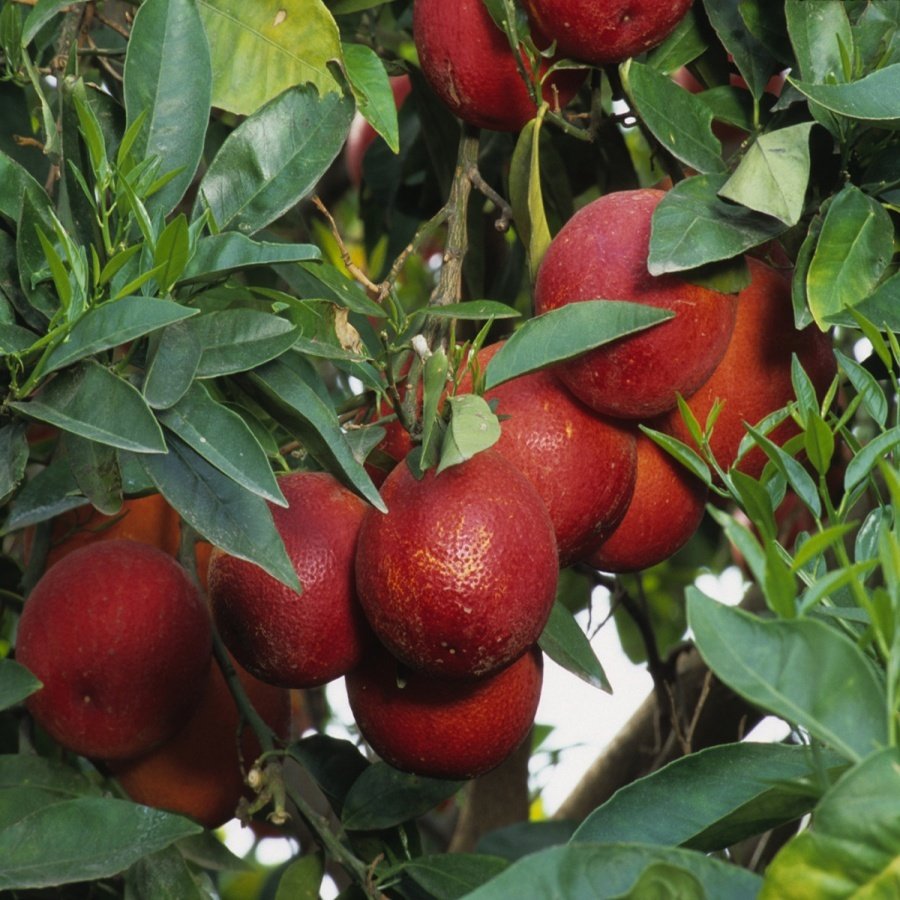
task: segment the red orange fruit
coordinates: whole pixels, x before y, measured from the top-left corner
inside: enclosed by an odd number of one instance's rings
[[[446,677],[481,676],[508,664],[538,639],[554,602],[558,571],[556,543],[550,518],[532,483],[498,452],[487,450],[438,474],[431,470],[418,480],[403,463],[392,471],[381,488],[388,514],[369,509],[360,531],[356,562],[356,575],[360,602],[376,635],[398,659],[413,668]]]
[[[448,680],[401,669],[385,652],[373,654],[346,679],[350,705],[361,733],[379,756],[395,768],[429,777],[456,779],[473,778],[497,766],[524,740],[532,725],[540,697],[543,661],[541,651],[534,646],[504,669],[486,677],[471,681]]]
[[[162,742],[183,725],[197,701],[210,663],[211,633],[209,612],[200,594],[183,569],[162,550],[135,541],[112,540],[95,543],[72,552],[46,571],[29,595],[19,623],[15,658],[43,682],[43,688],[28,698],[27,707],[37,721],[56,741],[73,751],[97,759],[121,759],[140,755]]]
[[[209,595],[215,620],[225,644],[243,667],[260,680],[284,687],[312,687],[342,676],[360,661],[368,637],[365,620],[356,598],[353,563],[359,527],[368,505],[326,472],[296,472],[279,479],[288,507],[271,506],[274,521],[304,590],[299,594],[254,564],[213,548],[209,565]]]

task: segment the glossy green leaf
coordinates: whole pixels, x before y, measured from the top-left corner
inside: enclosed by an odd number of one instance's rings
[[[860,649],[843,634],[817,620],[766,621],[736,608],[724,606],[692,587],[688,589],[688,619],[702,657],[723,682],[752,703],[773,714],[801,726],[849,760],[856,761],[886,744],[887,736],[884,688]]]
[[[123,449],[152,454],[165,452],[166,446],[161,429],[138,391],[128,382],[91,359],[70,368],[50,381],[38,396],[26,402],[12,402],[10,406],[31,417],[69,431],[88,439]]]
[[[896,273],[882,280],[870,295],[845,312],[828,317],[828,322],[860,328],[862,326],[858,316],[862,315],[871,323],[877,323],[878,328],[896,333],[900,332],[900,273]],[[877,338],[873,342],[876,353],[884,347],[878,347],[878,342],[884,343],[883,338]]]
[[[197,377],[206,378],[246,371],[278,357],[292,346],[298,332],[286,318],[251,309],[237,308],[205,313],[191,320],[186,326],[202,350],[196,373]]]
[[[201,888],[190,867],[178,848],[173,844],[161,850],[151,853],[135,862],[125,874],[128,900],[208,900],[209,894]]]
[[[316,260],[320,258],[321,252],[315,245],[265,242],[257,241],[235,232],[225,232],[200,238],[187,266],[178,280],[182,283],[206,279],[216,279],[232,272],[251,267]]]
[[[806,96],[830,111],[849,118],[884,124],[894,124],[900,121],[900,92],[896,91],[900,76],[900,62],[867,74],[859,80],[844,84],[817,84],[790,78],[789,82]]]
[[[345,481],[374,506],[384,512],[386,507],[371,479],[361,463],[354,455],[332,407],[328,406],[309,384],[285,360],[276,360],[255,370],[251,376],[253,382],[270,400],[275,402],[301,433],[305,447],[324,465]]]
[[[654,862],[645,869],[628,891],[619,895],[615,900],[678,900],[707,900],[707,893],[696,877],[688,871],[668,862]]]
[[[165,409],[175,404],[189,388],[199,368],[203,350],[200,338],[183,322],[165,328],[152,346],[149,354],[143,387],[143,394],[147,404],[156,409]]]
[[[21,354],[30,349],[38,339],[37,335],[28,329],[11,323],[1,323],[0,328],[0,356]]]
[[[745,426],[748,433],[772,461],[800,498],[817,518],[821,516],[821,503],[817,486],[812,477],[802,464],[758,430],[747,424]]]
[[[312,262],[291,266],[279,266],[278,271],[300,298],[328,300],[340,306],[365,315],[384,319],[385,313],[381,306],[367,297],[361,285],[348,277],[332,265],[322,262]]]
[[[189,525],[215,546],[234,556],[255,563],[287,586],[300,590],[297,576],[274,524],[271,512],[265,500],[242,487],[222,473],[176,437],[169,438],[169,452],[161,455],[141,455],[137,460],[157,489]]]
[[[324,859],[317,853],[308,853],[293,860],[284,871],[279,880],[274,900],[320,900],[320,888],[324,874]]]
[[[43,247],[39,237],[39,228],[46,234],[53,233],[55,223],[46,192],[25,189],[21,194],[21,211],[16,238],[16,260],[21,288],[30,306],[21,311],[27,324],[33,327],[39,327],[45,324],[43,320],[52,318],[59,307],[59,299],[44,282],[48,280],[50,275]]]
[[[64,9],[82,4],[85,0],[75,0],[75,4],[68,0],[37,0],[25,20],[21,39],[23,47],[31,43],[43,27],[56,15]]]
[[[893,252],[893,228],[889,215],[882,205],[849,183],[833,199],[826,214],[806,278],[807,297],[810,310],[822,330],[827,328],[827,318],[855,305],[872,291],[885,271]]]
[[[20,421],[0,426],[0,498],[4,498],[11,494],[24,479],[29,452],[29,447],[25,431],[25,424]]]
[[[809,747],[752,743],[737,743],[717,746],[687,755],[618,790],[613,796],[590,814],[572,836],[575,842],[637,842],[667,846],[687,846],[710,853],[798,818],[813,808],[817,798],[815,790],[799,791],[793,783],[815,779],[824,765],[839,766],[842,759]]]
[[[509,866],[504,872],[467,896],[467,900],[508,900],[512,897],[531,897],[590,898],[594,900],[612,900],[631,889],[646,868],[659,863],[671,865],[687,871],[699,881],[709,898],[727,898],[731,900],[755,900],[761,884],[759,877],[748,871],[689,850],[625,843],[610,844],[574,843],[551,848],[525,857]]]
[[[611,694],[612,689],[599,659],[593,649],[587,636],[569,610],[558,600],[553,606],[548,620],[540,636],[538,643],[542,650],[559,665],[591,685]]]
[[[337,92],[339,87],[327,64],[342,57],[337,25],[322,0],[260,0],[251,4],[238,0],[198,0],[197,5],[208,36],[212,55],[213,79],[212,105],[234,113],[250,115],[276,96],[295,85],[311,84],[322,94]],[[245,66],[235,65],[235,60],[252,60],[252,78]]]
[[[423,471],[436,465],[439,456],[441,443],[446,431],[443,415],[443,400],[447,387],[447,377],[449,369],[449,361],[445,350],[438,346],[426,360],[422,368],[421,379],[422,398],[421,415],[422,430],[420,468]]]
[[[22,212],[24,199],[26,194],[35,206],[46,213],[52,208],[51,202],[46,192],[30,173],[15,160],[0,151],[0,213],[14,222],[19,222]]]
[[[475,394],[464,394],[446,398],[451,411],[450,421],[442,444],[437,474],[454,465],[464,462],[478,453],[491,447],[499,440],[501,431],[499,420],[483,397]]]
[[[806,81],[817,83],[843,80],[842,62],[840,50],[841,46],[850,47],[853,39],[851,28],[844,3],[810,3],[805,0],[786,0],[785,5],[786,24],[799,66],[799,72]]]
[[[401,824],[424,814],[459,791],[466,783],[422,777],[401,772],[382,762],[376,762],[361,773],[350,789],[344,801],[341,818],[344,827],[350,830],[378,830]]]
[[[659,142],[677,159],[701,173],[721,172],[725,170],[721,144],[711,131],[712,111],[702,100],[679,86],[670,78],[647,65],[632,61],[626,65],[626,79],[630,95],[638,114]]]
[[[479,839],[475,849],[479,853],[503,858],[512,861],[534,852],[570,841],[577,824],[569,820],[544,819],[536,821],[520,822],[490,831]]]
[[[489,389],[518,376],[553,364],[672,318],[674,314],[667,310],[619,300],[595,300],[571,303],[526,321],[491,359],[487,367],[485,387]]]
[[[23,666],[12,659],[1,659],[0,664],[0,711],[5,710],[19,703],[42,687],[42,683]]]
[[[737,168],[719,191],[719,195],[761,213],[774,217],[789,225],[797,225],[803,213],[810,171],[809,136],[813,123],[802,123],[759,135],[742,158]]]
[[[428,315],[437,318],[453,318],[463,320],[473,320],[504,319],[520,317],[521,313],[509,305],[491,300],[471,300],[465,302],[445,305],[438,307],[429,307],[427,311]]]
[[[256,438],[240,416],[212,398],[203,383],[195,383],[177,403],[159,414],[159,421],[178,436],[196,452],[230,478],[248,490],[281,506],[287,505],[263,450]]]
[[[390,82],[382,60],[369,46],[359,43],[343,44],[342,50],[345,69],[359,112],[368,122],[376,132],[382,136],[393,153],[399,153],[399,132],[397,108]]]
[[[897,802],[900,795],[900,754],[895,747],[871,755],[845,774],[824,797],[816,810],[811,827],[789,841],[774,858],[766,872],[760,900],[804,900],[813,896],[820,900],[842,900],[847,897],[888,898],[896,895],[900,887],[900,821],[897,816]]]
[[[288,749],[289,755],[303,766],[328,799],[336,813],[341,814],[345,797],[353,785],[370,764],[352,742],[323,734],[317,733],[292,743]]]
[[[193,180],[202,156],[212,95],[212,72],[207,39],[197,6],[192,0],[146,0],[137,11],[128,44],[124,76],[124,96],[128,126],[143,118],[131,151],[138,160],[154,157],[159,159],[160,173],[177,172],[154,196],[146,198],[148,209],[167,213],[175,207]]]
[[[201,826],[183,817],[107,797],[83,797],[64,801],[36,810],[12,826],[0,830],[0,890],[38,888],[108,877],[117,874],[142,857],[165,847],[185,836],[202,831]]]
[[[171,324],[195,316],[198,311],[170,301],[140,296],[132,296],[103,304],[90,310],[75,323],[64,342],[57,345],[46,360],[45,369],[47,373],[60,369],[86,357],[113,348]]]
[[[45,468],[37,472],[24,483],[9,503],[8,516],[4,524],[4,533],[9,533],[49,519],[61,513],[84,504],[84,498],[79,496],[77,483],[69,466],[62,460],[54,460]]]
[[[469,853],[457,853],[455,854],[434,854],[415,857],[404,864],[402,871],[426,892],[427,896],[436,900],[457,900],[457,898],[468,897],[470,892],[499,874],[507,868],[508,862],[502,858]]]
[[[708,37],[699,24],[696,12],[691,8],[660,45],[650,50],[647,55],[647,62],[659,71],[670,73],[700,56],[708,48]]]
[[[160,273],[156,276],[163,293],[170,291],[175,282],[179,280],[184,270],[190,255],[190,239],[187,218],[181,213],[166,225],[159,237],[155,246],[154,261],[156,266],[162,267]]]
[[[712,477],[709,467],[699,454],[686,444],[664,433],[656,431],[640,423],[639,425],[640,430],[682,465],[708,485],[712,484]]]
[[[117,451],[114,447],[86,439],[70,432],[64,432],[60,435],[58,451],[71,470],[81,493],[102,513],[112,515],[120,511],[122,500],[122,484],[118,461]]]
[[[673,187],[663,198],[654,212],[647,269],[654,275],[690,269],[713,262],[732,258],[781,234],[788,227],[780,220],[729,202],[717,195],[728,179],[724,174],[689,177]]]
[[[742,14],[742,0],[704,0],[703,4],[710,22],[725,49],[732,57],[740,73],[754,97],[761,98],[774,67],[774,59],[766,46],[748,28]]]
[[[76,797],[101,794],[101,788],[86,777],[82,772],[70,765],[59,760],[24,753],[14,754],[9,753],[0,755],[0,790],[7,790],[13,788],[23,788],[35,791],[42,791],[64,797]]]
[[[525,247],[532,280],[549,245],[551,237],[544,204],[541,181],[540,156],[540,143],[541,119],[536,118],[529,121],[521,130],[510,162],[509,193],[516,229]]]
[[[848,464],[844,474],[844,489],[847,493],[868,476],[881,460],[885,458],[900,445],[900,426],[895,426],[887,431],[883,432],[863,446],[854,456]]]
[[[309,194],[342,148],[352,117],[354,103],[335,93],[321,98],[309,85],[286,89],[230,132],[200,182],[195,213],[208,208],[217,231],[235,230],[249,235],[268,225]]]
[[[826,528],[809,536],[796,552],[791,566],[794,571],[799,571],[854,529],[855,525],[851,523],[841,523]]]

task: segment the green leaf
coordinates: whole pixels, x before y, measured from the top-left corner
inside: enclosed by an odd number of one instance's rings
[[[151,347],[148,357],[143,389],[144,398],[152,408],[165,409],[175,404],[189,388],[198,370],[203,350],[199,337],[185,323],[177,323],[164,329]]]
[[[80,5],[83,0],[77,0],[73,3],[66,0],[37,0],[25,21],[21,39],[22,46],[25,47],[32,42],[42,28],[57,14],[62,10],[70,7]]]
[[[287,586],[299,591],[300,584],[274,523],[271,512],[265,500],[242,487],[215,468],[175,436],[169,438],[169,452],[161,455],[140,455],[137,461],[157,489],[188,524],[215,546],[234,556],[256,564]]]
[[[531,853],[553,846],[566,843],[570,840],[577,824],[569,820],[560,820],[546,819],[537,821],[519,822],[491,831],[481,837],[476,846],[476,852],[513,861]]]
[[[260,0],[251,4],[238,0],[198,0],[197,5],[206,30],[212,54],[213,80],[212,102],[214,106],[242,115],[249,115],[286,90],[298,84],[311,84],[322,94],[339,92],[339,86],[328,67],[329,61],[341,59],[341,48],[337,25],[322,0]],[[235,64],[235,60],[253,60],[252,78],[245,67]]]
[[[361,285],[346,276],[333,266],[323,262],[313,262],[290,266],[279,266],[278,271],[300,298],[328,300],[351,311],[384,319],[385,313],[381,306],[367,297]]]
[[[89,795],[100,795],[101,788],[88,779],[82,772],[70,765],[61,761],[24,753],[0,755],[0,790],[6,791],[13,788],[23,788],[34,791],[42,791],[64,797],[77,797]]]
[[[190,867],[175,844],[145,856],[133,864],[125,875],[128,900],[208,900],[209,894],[201,888]]]
[[[871,293],[885,271],[893,253],[893,226],[889,215],[882,205],[851,184],[847,184],[833,199],[826,214],[806,278],[808,304],[815,320],[823,332],[828,326],[826,319],[857,303]]]
[[[56,346],[46,359],[45,372],[49,373],[69,365],[88,356],[113,348],[171,324],[194,316],[198,311],[170,301],[133,295],[117,301],[105,303],[88,311],[74,325],[64,341]]]
[[[882,433],[862,447],[849,462],[844,474],[844,492],[849,492],[868,476],[874,467],[896,449],[900,444],[900,426],[896,426]]]
[[[320,888],[324,874],[324,861],[321,855],[313,852],[293,860],[284,871],[279,880],[274,900],[320,900]]]
[[[200,238],[193,254],[178,281],[182,283],[206,279],[216,279],[230,273],[251,267],[316,260],[322,255],[319,248],[311,244],[294,244],[257,241],[234,231]]]
[[[251,309],[236,308],[200,314],[185,325],[202,350],[196,373],[198,378],[208,378],[245,371],[254,368],[279,356],[291,347],[297,336],[297,331],[289,321],[279,316]]]
[[[508,866],[508,862],[501,858],[471,853],[420,855],[406,862],[401,870],[408,876],[434,900],[456,900],[456,898],[468,897],[469,893],[502,872]]]
[[[533,279],[550,242],[551,236],[544,206],[540,173],[540,135],[542,119],[536,118],[529,121],[521,130],[510,162],[509,191],[516,229],[526,249],[530,274]]]
[[[900,754],[895,747],[871,755],[844,774],[818,805],[810,828],[796,836],[781,849],[767,869],[759,900],[800,900],[813,896],[820,900],[837,900],[850,897],[888,898],[895,895],[900,883],[900,826],[897,815],[897,799],[900,794]]]
[[[648,63],[659,71],[670,73],[698,58],[708,48],[708,38],[699,24],[696,12],[691,7],[665,40],[658,46],[649,51],[646,58]]]
[[[462,320],[473,320],[504,319],[520,317],[521,313],[511,306],[500,302],[489,300],[472,300],[459,303],[449,304],[437,307],[429,307],[426,312],[430,317],[441,318],[452,318]]]
[[[671,436],[654,430],[640,423],[639,429],[677,461],[709,486],[713,482],[709,467],[699,454],[686,444]]]
[[[789,225],[798,224],[803,212],[810,171],[809,136],[813,124],[806,122],[759,135],[750,147],[734,172],[720,190],[719,195],[756,211],[776,218]]]
[[[281,506],[287,505],[263,450],[253,433],[240,416],[212,398],[204,385],[196,382],[174,405],[160,413],[159,421],[223,473],[246,489]]]
[[[342,148],[352,118],[353,103],[337,94],[329,94],[321,99],[312,87],[298,86],[287,90],[269,102],[235,128],[225,140],[200,182],[194,217],[207,208],[218,231],[235,230],[249,235],[268,225],[309,194]]]
[[[70,432],[64,432],[60,435],[59,446],[60,455],[70,467],[81,492],[102,514],[113,515],[120,511],[122,500],[122,482],[119,468],[117,450],[111,446],[84,439]]]
[[[163,293],[170,291],[175,282],[179,280],[184,270],[190,255],[190,238],[187,219],[185,214],[181,213],[166,225],[159,237],[155,249],[154,260],[156,267],[162,267],[157,279]]]
[[[399,153],[399,133],[397,108],[390,82],[380,57],[368,45],[357,43],[350,44],[344,43],[342,49],[345,69],[351,89],[356,100],[358,110],[375,131],[383,137],[391,150],[395,153]]]
[[[202,154],[212,96],[212,75],[209,46],[197,6],[192,0],[147,0],[138,9],[128,43],[124,75],[124,96],[128,126],[144,116],[131,150],[138,161],[155,157],[159,159],[162,173],[177,172],[155,195],[144,199],[148,209],[168,213],[180,201],[196,173]]]
[[[731,900],[755,900],[761,885],[759,877],[748,871],[689,850],[634,844],[572,843],[538,852],[520,859],[499,875],[467,896],[467,900],[508,900],[513,897],[529,897],[590,898],[594,900],[611,900],[630,890],[648,866],[656,864],[668,864],[685,870],[698,880],[709,898],[727,898]]]
[[[344,800],[352,786],[370,764],[352,742],[317,733],[290,744],[288,750],[289,756],[301,764],[326,796],[337,815],[341,814]]]
[[[698,880],[687,870],[666,862],[655,862],[648,866],[640,875],[638,879],[626,893],[620,894],[616,900],[677,900],[707,900],[707,894]]]
[[[577,355],[669,319],[674,315],[671,311],[625,301],[609,300],[589,300],[581,302],[571,303],[526,321],[505,343],[489,362],[486,372],[485,387],[489,389],[513,378]]]
[[[64,801],[36,810],[13,825],[0,830],[0,859],[4,860],[0,873],[0,889],[20,889],[45,887],[109,877],[118,873],[142,857],[168,846],[178,839],[202,831],[201,826],[183,817],[112,798],[83,797]]]
[[[401,824],[424,814],[462,789],[465,783],[424,777],[403,773],[382,762],[376,762],[364,770],[353,784],[344,800],[341,818],[343,826],[349,830],[378,830]]]
[[[548,621],[538,641],[541,648],[551,659],[589,684],[611,694],[612,689],[600,661],[596,655],[586,635],[572,614],[561,602],[557,601],[553,605]]]
[[[291,420],[292,426],[298,429],[306,449],[326,467],[382,512],[387,511],[384,503],[364,467],[355,457],[334,411],[290,365],[288,361],[279,359],[258,368],[250,376],[254,385],[279,406],[281,413]]]
[[[0,427],[0,499],[8,497],[22,482],[25,476],[29,452],[29,446],[27,441],[25,423],[18,421]]]
[[[91,359],[65,370],[50,381],[37,397],[25,402],[11,402],[10,406],[31,417],[92,440],[122,449],[151,454],[164,453],[166,446],[161,429],[140,394],[131,384]]]
[[[30,349],[39,338],[35,333],[23,327],[10,323],[1,323],[0,328],[0,355],[19,355]]]
[[[475,394],[465,394],[446,398],[451,411],[450,421],[443,440],[437,474],[454,465],[464,462],[478,453],[491,447],[499,440],[501,431],[499,420],[483,397]]]
[[[840,48],[852,46],[853,36],[845,5],[841,3],[809,3],[804,0],[786,0],[785,12],[788,31],[802,77],[809,82],[822,83],[827,81],[844,80]]]
[[[422,430],[420,467],[422,471],[436,465],[443,437],[446,433],[443,417],[443,399],[446,392],[449,362],[445,349],[438,347],[425,361],[422,371],[421,385],[422,389],[422,412],[421,416]]]
[[[28,669],[11,659],[1,659],[0,664],[0,711],[5,710],[20,703],[26,698],[40,689],[42,684]]]
[[[741,0],[704,0],[703,4],[710,22],[725,49],[732,57],[741,75],[746,82],[751,93],[757,100],[761,98],[774,67],[774,60],[766,45],[749,30],[744,19]]]
[[[777,236],[786,230],[787,226],[777,219],[724,200],[718,194],[725,184],[728,176],[721,174],[690,177],[679,183],[666,193],[654,212],[647,269],[654,275],[682,271],[736,256]]]
[[[854,762],[887,743],[887,735],[884,688],[860,649],[846,636],[818,620],[766,621],[736,608],[723,606],[691,586],[687,591],[689,621],[701,655],[718,677],[727,685],[755,705],[790,722],[798,724],[846,758]]]
[[[721,172],[725,169],[721,144],[711,131],[713,113],[702,100],[680,87],[669,77],[647,65],[632,61],[624,66],[627,89],[639,115],[656,138],[673,156],[701,173]]]
[[[799,571],[847,534],[854,530],[855,525],[851,523],[841,523],[829,527],[820,532],[810,535],[795,554],[791,567],[794,572]]]
[[[846,84],[816,84],[787,77],[787,81],[809,98],[829,110],[840,115],[873,123],[893,125],[900,121],[900,97],[897,90],[897,85],[900,78],[900,62],[872,72],[860,79]]]
[[[669,846],[686,846],[706,852],[716,851],[800,817],[813,807],[817,798],[816,790],[797,790],[796,783],[813,780],[824,765],[839,766],[841,758],[804,746],[737,743],[712,747],[675,760],[659,770],[622,788],[587,817],[572,837],[574,842],[636,842]]]

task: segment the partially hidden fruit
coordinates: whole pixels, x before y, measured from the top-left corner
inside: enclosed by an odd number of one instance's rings
[[[686,543],[696,531],[703,517],[708,490],[707,485],[641,432],[637,438],[637,478],[631,501],[620,524],[588,558],[589,564],[603,571],[621,573],[641,570],[665,561]]]
[[[618,524],[625,512],[634,487],[636,466],[635,438],[631,429],[593,412],[570,393],[550,371],[543,370],[515,378],[485,392],[484,399],[497,402],[495,411],[501,418],[501,437],[493,448],[516,466],[532,483],[546,506],[554,527],[561,566],[566,566],[582,558]],[[476,365],[482,373],[503,343],[497,343],[484,348],[478,353]],[[461,380],[460,392],[471,390],[473,377],[469,374]]]
[[[554,602],[558,572],[556,544],[550,517],[531,482],[495,450],[487,450],[438,474],[431,470],[418,480],[406,464],[394,468],[381,487],[387,515],[370,508],[360,531],[356,562],[358,596],[374,632],[392,653],[409,667],[445,677],[472,677],[486,674],[511,662],[539,638]]]
[[[726,470],[735,463],[741,441],[747,434],[745,423],[756,426],[765,417],[790,403],[795,397],[791,373],[792,354],[796,354],[821,399],[835,374],[836,364],[829,335],[812,325],[800,331],[794,327],[790,280],[786,275],[753,258],[747,258],[752,282],[739,294],[736,325],[727,352],[706,383],[688,399],[688,405],[702,428],[717,398],[724,403],[713,427],[710,448],[719,465]],[[756,478],[760,476],[768,458],[760,447],[753,447],[737,465],[741,471]],[[690,444],[694,444],[677,408],[655,426]],[[767,435],[779,446],[800,431],[798,425],[789,417]]]
[[[507,667],[489,676],[471,681],[448,680],[402,669],[386,652],[375,653],[346,679],[349,702],[361,733],[378,755],[395,768],[427,777],[454,779],[467,779],[483,774],[501,763],[526,737],[533,723],[541,692],[543,661],[541,651],[534,646]]]
[[[654,416],[674,407],[677,393],[688,396],[704,383],[724,354],[734,326],[737,298],[692,284],[673,274],[650,276],[647,266],[652,215],[665,193],[651,188],[606,194],[579,210],[561,229],[550,244],[540,266],[535,285],[535,309],[539,315],[573,302],[589,300],[621,300],[674,311],[674,318],[602,346],[556,366],[555,371],[567,387],[592,409],[607,415],[640,419]]]
[[[597,65],[614,64],[637,55],[661,43],[674,29],[690,8],[692,0],[525,0],[525,6],[531,19],[548,37],[557,42],[558,51],[561,55]]]
[[[28,597],[19,625],[15,657],[44,684],[26,703],[36,721],[65,748],[96,759],[121,759],[140,755],[162,742],[183,725],[198,700],[211,658],[211,626],[208,608],[183,569],[162,550],[133,541],[113,540],[92,544],[72,552],[45,572]]]
[[[460,0],[451,4],[440,0],[415,0],[413,11],[413,31],[423,75],[437,95],[456,116],[474,126],[502,131],[520,130],[538,111],[523,79],[506,35],[494,22],[482,0]],[[568,69],[551,74],[542,84],[543,97],[553,108],[565,106],[572,98],[585,78],[585,70]]]
[[[360,661],[368,636],[365,620],[357,601],[354,580],[354,558],[359,528],[368,505],[326,472],[295,472],[280,479],[280,485],[289,507],[270,506],[274,520],[304,591],[298,594],[256,565],[214,548],[211,554],[208,579],[212,611],[223,640],[240,664],[260,680],[284,687],[312,687],[342,676]]]
[[[219,827],[232,818],[242,796],[253,799],[244,782],[244,770],[249,769],[261,752],[258,740],[246,723],[241,723],[237,707],[219,666],[212,663],[203,693],[192,715],[178,732],[150,753],[136,759],[112,765],[110,769],[126,792],[135,802],[188,816],[210,829]],[[289,691],[260,682],[236,664],[235,669],[249,700],[259,715],[279,737],[287,737],[291,713],[291,699]]]

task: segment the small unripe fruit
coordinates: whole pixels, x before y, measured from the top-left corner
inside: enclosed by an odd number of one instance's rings
[[[102,760],[129,758],[145,753],[173,734],[189,717],[202,689],[211,657],[211,628],[207,606],[184,570],[162,550],[135,541],[111,540],[91,544],[70,553],[45,572],[28,597],[19,624],[15,658],[43,682],[43,688],[28,698],[27,707],[39,724],[63,746],[79,754]]]

